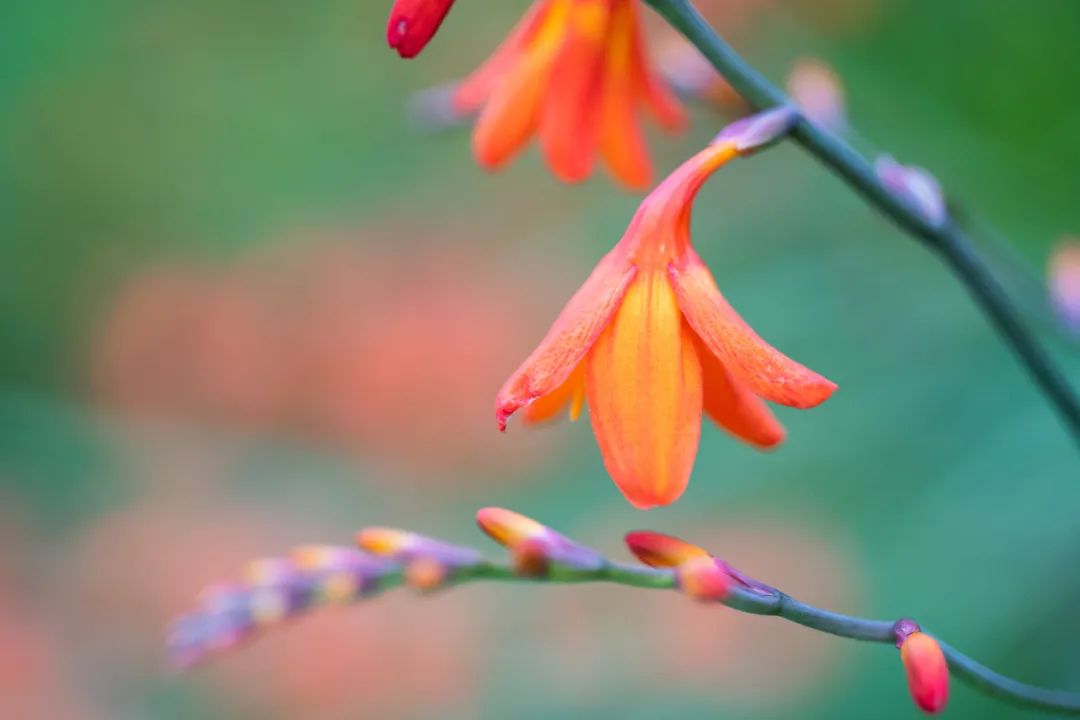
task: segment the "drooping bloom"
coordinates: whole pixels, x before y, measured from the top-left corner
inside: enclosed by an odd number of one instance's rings
[[[768,142],[785,129],[788,116],[775,111],[739,123],[680,167],[644,200],[621,241],[603,259],[567,305],[537,349],[508,380],[498,394],[495,407],[499,429],[505,429],[509,417],[522,408],[527,422],[543,421],[567,410],[576,419],[587,400],[591,422],[606,466],[615,483],[633,505],[642,509],[671,504],[685,491],[697,451],[702,411],[737,438],[760,448],[775,447],[786,433],[763,400],[798,408],[812,408],[828,398],[837,385],[779,353],[758,336],[722,297],[711,275],[689,242],[692,199],[708,177],[728,160]]]
[[[502,167],[536,135],[553,174],[567,182],[582,181],[590,175],[597,155],[601,156],[613,176],[628,187],[640,189],[651,184],[652,167],[638,118],[643,108],[666,130],[680,129],[686,122],[681,106],[650,67],[643,36],[639,0],[538,0],[494,54],[456,89],[450,102],[457,115],[478,114],[473,137],[474,157],[489,170]]]
[[[390,13],[387,29],[387,40],[390,47],[396,50],[402,58],[412,58],[419,54],[435,34],[452,6],[455,0],[396,0]]]
[[[939,644],[934,638],[920,631],[910,633],[901,643],[900,648],[902,662],[905,668],[910,693],[917,706],[929,715],[941,712],[948,702],[949,690],[949,675],[948,664]]]

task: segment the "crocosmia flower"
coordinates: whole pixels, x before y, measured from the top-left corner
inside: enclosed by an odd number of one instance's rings
[[[419,54],[435,34],[453,4],[454,0],[396,0],[390,14],[387,29],[387,43],[404,58],[411,58]]]
[[[676,130],[686,122],[681,107],[655,73],[648,60],[641,21],[639,0],[538,0],[493,55],[455,90],[451,102],[457,115],[478,114],[473,139],[474,154],[481,165],[492,170],[502,167],[536,135],[553,174],[568,182],[580,181],[590,176],[596,157],[601,156],[613,176],[629,188],[646,188],[651,182],[652,166],[638,120],[644,109],[666,130]]]
[[[495,412],[500,429],[505,429],[509,417],[521,409],[527,423],[546,420],[566,411],[575,418],[586,401],[605,467],[632,505],[644,509],[674,502],[686,488],[698,447],[702,412],[739,439],[759,448],[774,448],[786,435],[764,400],[802,409],[817,406],[831,395],[837,385],[778,352],[758,336],[721,295],[711,274],[690,244],[691,204],[700,187],[716,169],[742,152],[752,151],[786,129],[786,116],[776,112],[743,122],[685,163],[644,200],[621,241],[603,259],[566,306],[536,350],[510,378],[497,395]]]
[[[948,664],[939,644],[934,638],[922,632],[917,631],[910,634],[902,642],[900,649],[902,661],[906,672],[910,693],[917,706],[926,713],[934,714],[943,710],[947,704],[949,693],[949,675]]]

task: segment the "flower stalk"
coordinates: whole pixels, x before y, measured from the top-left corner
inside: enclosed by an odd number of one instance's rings
[[[794,140],[837,174],[869,203],[939,254],[965,286],[1001,337],[1010,345],[1039,387],[1054,406],[1066,428],[1076,442],[1080,445],[1080,399],[1056,364],[1023,323],[1014,304],[962,230],[948,218],[938,224],[904,195],[895,193],[881,180],[870,163],[841,138],[799,114],[790,134]],[[712,65],[751,106],[759,110],[792,105],[791,100],[729,46],[700,14],[689,0],[644,0],[703,54]]]
[[[552,584],[608,583],[643,589],[675,590],[696,601],[707,601],[749,614],[773,616],[837,637],[902,647],[913,635],[926,635],[919,641],[944,657],[949,673],[985,695],[1037,710],[1080,716],[1080,694],[1028,685],[995,672],[925,631],[911,620],[885,621],[846,615],[802,603],[779,590],[740,573],[706,551],[671,536],[643,531],[628,534],[626,544],[646,565],[615,561],[525,516],[499,508],[487,508],[478,512],[479,527],[508,550],[509,562],[491,562],[478,551],[406,532],[379,527],[363,531],[356,536],[360,550],[345,547],[315,546],[294,551],[289,557],[262,560],[249,567],[244,583],[212,587],[202,594],[195,609],[172,623],[167,641],[174,664],[185,669],[230,649],[262,630],[310,612],[322,605],[356,602],[396,587],[407,586],[420,593],[482,581],[526,582]],[[927,712],[939,712],[945,704],[940,692],[947,680],[941,669],[910,649],[904,663],[917,672],[912,696]],[[415,582],[416,567],[445,569],[433,581]],[[529,562],[520,561],[523,547]],[[926,688],[939,694],[925,696]]]

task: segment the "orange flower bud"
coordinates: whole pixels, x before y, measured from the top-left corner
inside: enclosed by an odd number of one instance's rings
[[[387,29],[387,40],[391,48],[396,49],[402,58],[412,58],[419,54],[435,34],[453,4],[454,0],[396,0],[390,14]]]
[[[949,691],[949,673],[947,661],[937,641],[932,637],[920,631],[916,631],[907,636],[902,642],[900,649],[902,661],[906,671],[910,693],[917,706],[928,714],[935,714],[943,710],[947,704]]]
[[[408,564],[405,571],[405,580],[409,587],[421,592],[432,592],[442,587],[445,583],[449,576],[449,568],[443,563],[433,557],[422,557]]]
[[[683,593],[697,600],[705,602],[715,602],[723,600],[728,594],[731,583],[731,578],[721,563],[710,557],[696,557],[678,566],[676,572],[679,586]]]

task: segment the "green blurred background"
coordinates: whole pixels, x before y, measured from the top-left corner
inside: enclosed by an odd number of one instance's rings
[[[869,617],[912,616],[990,666],[1027,681],[1080,690],[1079,459],[1056,417],[944,267],[796,148],[783,147],[720,172],[700,195],[694,238],[729,299],[775,346],[840,383],[842,391],[813,412],[779,411],[791,437],[779,452],[763,456],[707,426],[690,489],[676,506],[641,514],[627,506],[604,472],[587,423],[497,435],[491,398],[601,254],[619,237],[638,201],[599,176],[581,188],[560,186],[531,150],[498,177],[474,167],[465,129],[425,134],[405,119],[411,94],[467,74],[513,25],[526,3],[461,0],[436,40],[417,61],[401,62],[383,44],[387,3],[369,0],[5,1],[0,29],[0,716],[16,718],[275,718],[553,717],[915,718],[895,650],[828,639],[792,625],[693,606],[677,596],[619,589],[470,587],[423,600],[402,593],[298,622],[188,675],[169,671],[162,648],[164,628],[205,583],[234,575],[245,559],[310,541],[347,543],[358,526],[389,523],[479,543],[470,515],[480,505],[508,505],[622,557],[621,533],[643,526],[686,536],[800,598]],[[1073,0],[747,0],[704,7],[750,58],[779,82],[799,57],[822,58],[845,79],[853,125],[902,160],[928,166],[998,237],[989,247],[1014,286],[1030,292],[1055,241],[1079,230],[1080,6]],[[706,142],[727,120],[716,108],[696,107],[690,133],[651,138],[658,169],[665,173]],[[951,717],[1006,718],[1021,714],[955,685]],[[1076,351],[1048,338],[1075,383],[1080,381]]]

